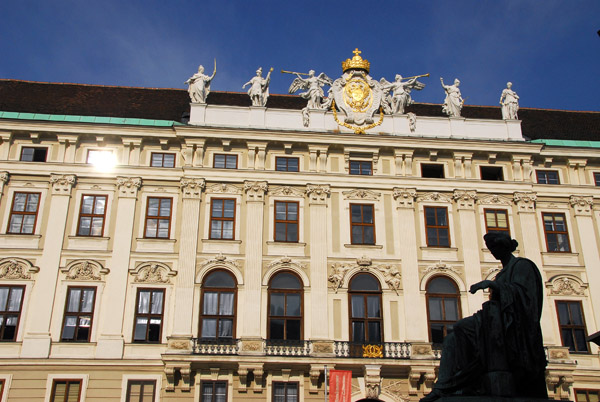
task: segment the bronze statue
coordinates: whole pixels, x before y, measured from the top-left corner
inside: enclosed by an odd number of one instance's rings
[[[545,368],[546,364],[540,324],[543,300],[543,282],[538,269],[533,262],[525,258],[518,258],[511,255],[519,243],[504,233],[487,233],[484,238],[487,247],[495,258],[501,261],[503,267],[493,280],[485,280],[470,286],[470,292],[474,294],[479,290],[490,288],[491,292],[490,300],[484,303],[481,310],[471,316],[456,322],[453,332],[447,335],[444,340],[438,378],[431,393],[421,399],[421,402],[430,402],[449,395],[481,395],[547,398],[545,382]]]

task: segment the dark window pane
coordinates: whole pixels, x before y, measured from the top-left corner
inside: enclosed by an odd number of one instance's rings
[[[436,344],[440,344],[443,342],[444,334],[444,325],[440,324],[433,324],[432,322],[431,327],[431,339],[432,343]]]
[[[275,241],[286,241],[286,223],[276,222],[275,225]]]
[[[588,351],[585,332],[583,329],[575,329],[574,332],[574,336],[577,349],[577,351],[582,352],[586,352]]]
[[[281,293],[272,293],[270,299],[270,315],[275,316],[283,316],[285,313],[284,307],[285,299],[285,295]]]
[[[287,294],[286,301],[286,316],[300,316],[301,312],[301,295],[299,294]]]
[[[365,330],[364,323],[361,321],[353,321],[352,324],[352,339],[351,341],[359,343],[364,343],[365,339]]]
[[[457,294],[457,288],[449,278],[441,277],[436,277],[429,281],[427,287],[427,292],[432,293],[453,294]]]
[[[379,282],[374,276],[365,273],[361,273],[354,276],[351,281],[350,286],[350,290],[357,291],[376,291],[380,290]]]
[[[284,339],[284,322],[286,321],[279,319],[271,319],[270,322],[270,339]]]
[[[379,296],[374,295],[372,296],[367,296],[367,308],[368,318],[380,318],[381,316],[380,305],[379,300]]]
[[[363,242],[363,226],[352,226],[352,237],[351,242],[354,244],[362,244]]]
[[[300,324],[300,320],[297,320],[289,319],[287,320],[286,321],[286,339],[289,340],[300,340],[301,338],[300,329],[301,325]]]
[[[352,305],[351,316],[354,318],[364,318],[365,316],[364,301],[364,296],[360,295],[352,295],[351,297]]]
[[[374,343],[382,342],[381,341],[380,322],[369,322],[368,324],[369,338],[369,342]]]
[[[287,226],[288,233],[287,234],[287,241],[290,242],[297,242],[298,240],[298,225],[293,223],[288,223]]]
[[[285,272],[276,275],[271,281],[270,287],[274,289],[301,289],[301,283],[295,275]]]
[[[363,232],[364,236],[363,241],[364,244],[374,244],[374,227],[372,226],[367,226],[363,227],[364,231]]]
[[[442,299],[440,298],[433,297],[429,297],[429,312],[430,320],[437,320],[435,321],[443,320],[442,309]]]
[[[458,309],[456,299],[452,298],[448,298],[444,300],[445,314],[445,318],[446,320],[450,320],[457,321],[458,319]]]
[[[204,287],[224,287],[231,288],[235,287],[235,282],[231,275],[223,271],[215,271],[207,276],[204,282]]]
[[[351,205],[351,219],[353,223],[361,223],[362,221],[362,210],[361,205]]]

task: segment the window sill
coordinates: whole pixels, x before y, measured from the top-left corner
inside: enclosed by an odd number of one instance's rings
[[[176,240],[174,239],[152,238],[136,238],[136,251],[159,252],[174,252]]]
[[[202,239],[200,240],[204,243],[223,244],[241,244],[241,240],[229,239]]]
[[[291,242],[273,241],[267,241],[267,245],[272,246],[280,246],[293,247],[304,248],[306,245],[306,243],[300,242]]]
[[[5,248],[14,248],[18,249],[27,248],[31,248],[35,249],[39,248],[39,243],[42,236],[35,234],[12,234],[0,234],[0,247]]]
[[[449,251],[453,251],[455,252],[459,249],[455,247],[451,247],[433,246],[423,246],[419,248],[422,250],[430,250]]]
[[[344,244],[344,247],[347,248],[363,248],[378,249],[382,249],[383,247],[383,245],[371,244]]]
[[[109,237],[82,236],[68,236],[67,249],[92,250],[107,250],[108,248]]]

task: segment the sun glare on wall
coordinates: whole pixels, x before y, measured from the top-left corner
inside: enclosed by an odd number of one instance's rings
[[[115,168],[117,160],[115,156],[112,151],[108,150],[89,150],[88,152],[87,163],[93,165],[96,170],[100,172],[111,172]]]

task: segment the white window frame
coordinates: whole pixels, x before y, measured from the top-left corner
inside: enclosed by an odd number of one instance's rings
[[[139,380],[144,381],[152,380],[156,381],[156,390],[155,395],[154,402],[160,402],[160,398],[162,387],[162,374],[123,374],[122,379],[122,384],[121,389],[122,389],[120,402],[125,402],[127,397],[127,385],[130,380],[133,381]]]
[[[88,374],[72,373],[65,374],[48,374],[47,378],[46,389],[45,397],[44,402],[50,402],[51,398],[52,387],[54,380],[82,380],[81,391],[80,395],[79,402],[85,402],[87,388],[88,386],[89,376]]]

